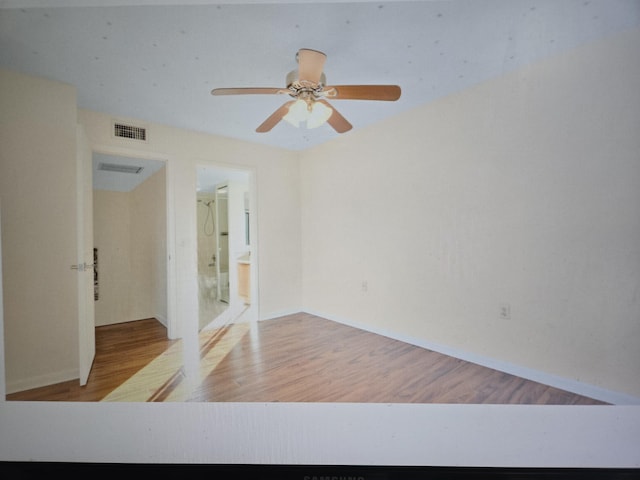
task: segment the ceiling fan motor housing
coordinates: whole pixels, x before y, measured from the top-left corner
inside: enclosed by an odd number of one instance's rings
[[[286,79],[286,83],[287,89],[297,93],[302,90],[307,90],[313,92],[319,92],[323,89],[326,84],[326,77],[324,73],[321,74],[319,82],[317,84],[313,84],[309,82],[301,81],[299,79],[299,74],[298,70],[293,70],[287,74]]]

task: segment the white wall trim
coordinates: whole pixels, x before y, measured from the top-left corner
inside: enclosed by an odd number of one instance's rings
[[[285,310],[277,312],[271,312],[265,315],[260,314],[259,319],[259,321],[276,319],[285,316],[303,312],[305,310],[299,309],[287,309],[289,310]]]
[[[79,368],[62,371],[54,372],[50,374],[43,375],[20,379],[19,381],[13,382],[7,382],[6,387],[6,394],[10,394],[23,391],[64,382],[73,380],[79,382]]]
[[[159,315],[155,314],[157,315],[154,315],[154,318],[157,320],[166,327],[167,327],[167,319],[165,316]]]
[[[425,340],[399,334],[386,329],[378,329],[343,318],[305,309],[304,312],[324,318],[346,325],[397,340],[486,367],[573,393],[615,405],[640,405],[640,398],[620,392],[605,389],[600,387],[525,367],[489,357],[468,352],[451,347],[430,342]]]

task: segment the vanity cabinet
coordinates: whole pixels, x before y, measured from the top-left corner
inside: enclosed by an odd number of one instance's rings
[[[245,304],[250,304],[250,264],[248,263],[238,262],[238,295],[243,299]]]

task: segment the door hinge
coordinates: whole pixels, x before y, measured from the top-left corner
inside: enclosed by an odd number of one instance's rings
[[[71,265],[70,267],[72,270],[85,271],[94,267],[94,264],[89,264],[85,262],[84,263]]]

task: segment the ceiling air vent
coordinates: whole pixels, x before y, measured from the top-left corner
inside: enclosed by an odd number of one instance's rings
[[[114,135],[117,137],[137,140],[146,141],[146,129],[142,127],[127,125],[120,123],[114,123]]]
[[[98,170],[106,171],[111,172],[125,173],[136,174],[140,173],[144,168],[140,166],[105,163],[99,163]]]

